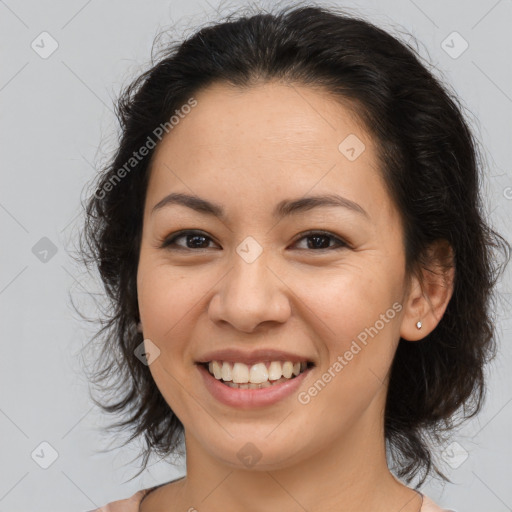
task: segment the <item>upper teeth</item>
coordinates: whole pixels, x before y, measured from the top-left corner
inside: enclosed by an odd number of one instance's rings
[[[262,362],[254,364],[250,366],[240,362],[231,363],[226,361],[212,361],[207,365],[210,372],[216,379],[240,384],[245,383],[252,383],[257,384],[280,379],[282,377],[290,378],[294,375],[298,375],[301,371],[305,370],[307,366],[307,362],[301,362],[293,363],[289,361],[283,362],[277,361],[273,361],[269,363]]]

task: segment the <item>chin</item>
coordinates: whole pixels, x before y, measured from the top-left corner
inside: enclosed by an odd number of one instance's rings
[[[265,471],[285,469],[297,463],[304,454],[304,447],[298,446],[296,441],[289,437],[284,439],[275,435],[273,439],[269,439],[269,433],[272,429],[265,429],[265,432],[256,432],[227,439],[227,443],[219,445],[217,439],[205,442],[205,446],[208,446],[208,451],[212,457],[222,462],[232,469],[258,471]]]

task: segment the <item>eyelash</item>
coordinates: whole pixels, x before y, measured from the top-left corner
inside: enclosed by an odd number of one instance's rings
[[[209,248],[192,248],[176,246],[175,241],[186,236],[199,236],[213,241],[211,238],[202,232],[193,230],[184,230],[173,234],[166,238],[161,245],[160,248],[164,248],[170,250],[178,250],[193,251],[197,252],[205,250]],[[317,252],[333,250],[337,250],[350,247],[348,246],[350,245],[340,238],[328,232],[319,230],[310,230],[299,235],[294,241],[294,243],[306,238],[311,238],[316,235],[326,237],[334,240],[337,242],[337,246],[317,249],[300,249],[303,250],[307,250]],[[176,247],[172,247],[173,244]]]

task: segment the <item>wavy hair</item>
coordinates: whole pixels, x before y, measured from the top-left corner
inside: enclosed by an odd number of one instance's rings
[[[80,256],[83,263],[98,270],[108,299],[108,308],[103,312],[102,325],[93,338],[100,341],[101,353],[96,355],[90,378],[101,390],[102,398],[92,400],[106,412],[123,417],[107,428],[132,433],[124,445],[143,435],[143,472],[152,453],[165,458],[179,448],[184,427],[162,397],[147,367],[133,355],[144,339],[135,326],[139,320],[136,280],[142,228],[142,216],[153,148],[128,173],[126,164],[137,150],[147,144],[147,139],[193,96],[217,81],[241,88],[272,80],[312,87],[334,96],[354,113],[376,142],[381,172],[390,195],[401,214],[404,228],[406,265],[409,273],[428,266],[427,250],[437,239],[447,241],[454,250],[455,279],[453,295],[438,326],[420,342],[400,341],[391,367],[384,422],[387,448],[395,473],[409,483],[413,477],[421,476],[420,486],[431,472],[448,481],[436,465],[433,445],[456,426],[457,412],[466,420],[480,411],[485,394],[484,365],[496,355],[492,310],[494,285],[510,257],[510,245],[485,221],[481,193],[483,165],[477,142],[469,127],[459,99],[428,70],[416,49],[360,17],[347,14],[338,8],[310,4],[281,7],[275,12],[235,12],[224,19],[208,24],[186,39],[168,43],[150,67],[122,90],[115,109],[122,130],[114,155],[94,179],[94,190],[85,203],[86,220],[80,235]],[[498,251],[504,253],[506,262],[499,264]],[[109,392],[115,400],[106,401]]]

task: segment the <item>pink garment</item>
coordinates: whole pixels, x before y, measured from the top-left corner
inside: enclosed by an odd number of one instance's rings
[[[141,490],[139,491],[129,498],[115,501],[89,512],[138,512],[140,503],[142,499],[151,489],[147,489],[145,490]]]
[[[138,512],[140,503],[143,497],[150,492],[154,488],[150,488],[139,491],[129,498],[112,502],[102,507],[90,512]],[[423,504],[420,512],[453,512],[449,510],[439,508],[431,499],[424,495]]]

